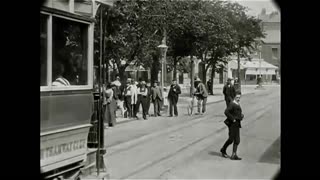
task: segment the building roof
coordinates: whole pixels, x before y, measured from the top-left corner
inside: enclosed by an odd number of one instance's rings
[[[280,16],[279,12],[275,11],[269,14],[264,14],[262,13],[258,15],[258,18],[262,20],[262,22],[280,22]]]

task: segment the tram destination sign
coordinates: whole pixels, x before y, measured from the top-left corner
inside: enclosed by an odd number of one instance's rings
[[[86,158],[87,144],[87,138],[89,130],[89,125],[88,127],[82,128],[76,130],[60,132],[61,133],[50,134],[42,136],[41,137],[40,160],[41,168],[44,172],[76,162],[84,160]]]
[[[66,143],[55,145],[57,146],[52,146],[41,149],[40,154],[40,159],[42,160],[55,156],[57,156],[63,153],[66,153],[74,151],[81,149],[85,149],[86,147],[87,142],[86,139],[80,139],[82,140],[78,140]]]

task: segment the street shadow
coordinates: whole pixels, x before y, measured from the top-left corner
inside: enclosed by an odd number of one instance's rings
[[[259,161],[260,162],[275,164],[280,164],[281,155],[280,154],[280,137],[278,137],[273,143],[264,153],[260,158]]]
[[[207,154],[214,156],[218,156],[221,157],[221,153],[219,152],[211,151]]]

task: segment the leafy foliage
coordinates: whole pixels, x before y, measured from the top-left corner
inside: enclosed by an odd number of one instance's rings
[[[246,56],[248,51],[252,50],[251,45],[257,37],[263,37],[259,19],[254,18],[246,15],[246,8],[235,2],[230,2],[214,0],[209,1],[203,0],[193,0],[189,1],[175,0],[120,0],[115,2],[114,7],[102,7],[103,14],[104,60],[108,60],[117,67],[121,75],[124,70],[131,62],[159,72],[161,66],[159,60],[160,53],[158,47],[165,34],[168,47],[167,55],[168,63],[175,70],[189,72],[188,63],[184,57],[191,56],[199,57],[206,66],[206,72],[210,67],[215,68],[228,61],[226,57],[238,52],[241,56]],[[100,33],[99,26],[100,15],[97,12],[97,25],[95,31],[95,60],[98,61],[99,47],[99,37]],[[126,64],[120,64],[124,60]]]

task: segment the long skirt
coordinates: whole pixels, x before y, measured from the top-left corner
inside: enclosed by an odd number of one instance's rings
[[[116,107],[116,101],[113,99],[110,103],[106,105],[105,115],[105,119],[109,126],[114,126],[116,122],[116,113],[115,115]]]

